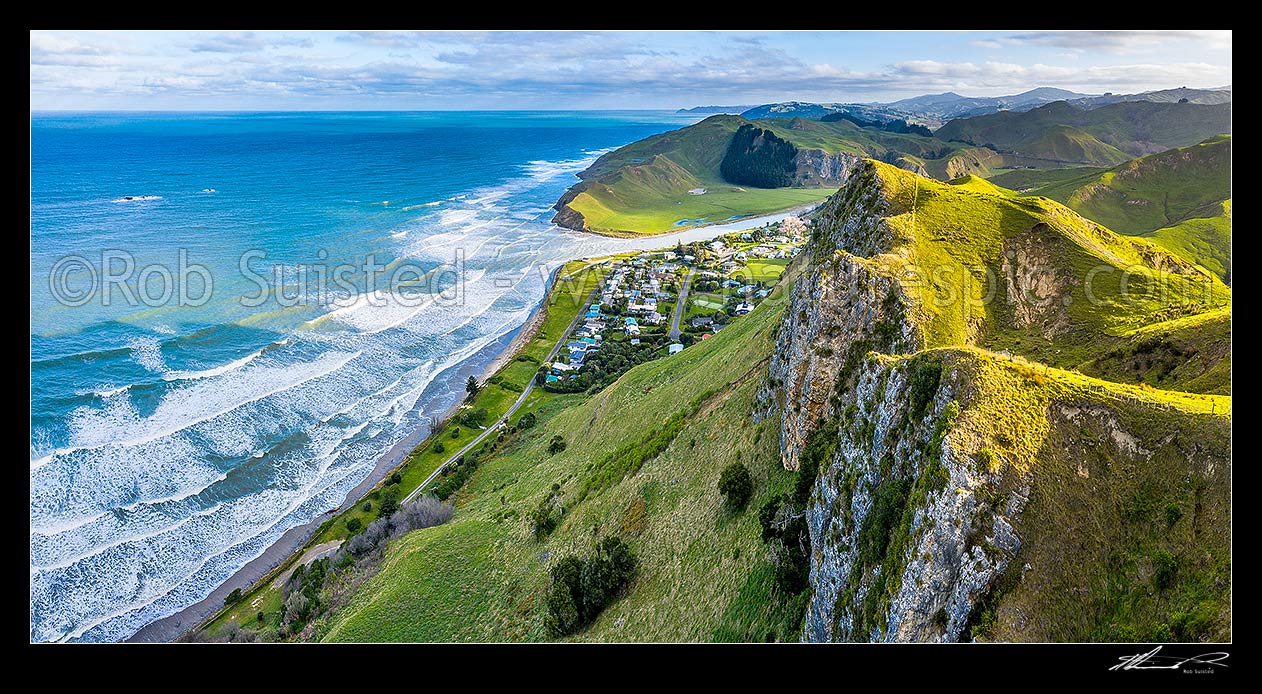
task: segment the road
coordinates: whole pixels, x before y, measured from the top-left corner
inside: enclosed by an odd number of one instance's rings
[[[686,307],[688,294],[695,269],[690,267],[687,276],[683,282],[678,300],[675,308],[669,333],[671,340],[678,341],[680,334],[680,323]]]
[[[414,490],[403,499],[405,503],[411,501],[421,494],[442,471],[456,460],[478,445],[490,435],[496,432],[517,410],[526,401],[536,384],[532,377],[521,394],[502,417],[458,451],[437,468]],[[574,318],[553,347],[544,361],[551,362],[577,325],[584,319],[586,311],[600,290],[599,284],[588,296]],[[565,279],[569,279],[582,270],[569,274]]]

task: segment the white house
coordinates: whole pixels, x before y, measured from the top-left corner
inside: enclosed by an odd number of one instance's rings
[[[672,355],[676,354],[684,349],[684,346],[680,343],[671,343],[668,348],[668,354]]]

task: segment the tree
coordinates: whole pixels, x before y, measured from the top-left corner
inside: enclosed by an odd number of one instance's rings
[[[379,506],[379,518],[389,518],[399,507],[398,501],[396,496],[394,490],[387,490],[382,496]]]
[[[527,412],[519,419],[517,425],[519,429],[526,430],[535,426],[537,420],[536,415],[532,412]]]
[[[349,533],[354,534],[362,527],[362,521],[356,517],[346,520],[346,527]]]
[[[560,435],[554,435],[550,441],[548,447],[548,452],[554,455],[565,450],[567,444],[564,438]]]
[[[242,592],[240,588],[235,588],[225,597],[224,602],[225,605],[232,605],[241,601],[243,597]]]
[[[433,443],[432,450],[435,453],[440,454],[444,453],[446,449],[442,441],[438,440]]]
[[[475,376],[470,376],[466,383],[465,389],[470,399],[477,395],[480,391],[482,387],[478,382]]]
[[[753,486],[750,472],[746,466],[740,463],[732,463],[722,470],[718,485],[719,492],[725,497],[728,508],[733,511],[738,511],[744,507],[751,495]]]

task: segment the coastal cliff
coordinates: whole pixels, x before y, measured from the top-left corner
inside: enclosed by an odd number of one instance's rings
[[[793,288],[755,416],[779,421],[781,463],[797,471],[807,445],[825,451],[805,513],[810,536],[810,599],[801,637],[808,641],[1111,640],[1202,640],[1229,637],[1230,550],[1224,527],[1230,508],[1230,399],[1117,384],[982,347],[1004,330],[1023,331],[1086,358],[1110,340],[1083,336],[1080,325],[1108,318],[1068,310],[1079,296],[1070,257],[1092,242],[1131,253],[1131,243],[1054,206],[913,179],[892,167],[866,160],[852,168],[846,185],[817,213],[808,266]],[[938,287],[906,269],[930,258],[941,264],[971,256],[991,264],[999,302],[967,312],[938,305]],[[1138,258],[1150,268],[1171,267],[1171,257],[1140,245]],[[975,242],[988,218],[1005,220],[980,252]]]

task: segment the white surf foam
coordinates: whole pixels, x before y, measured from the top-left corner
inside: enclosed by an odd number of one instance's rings
[[[196,380],[221,375],[235,370],[244,366],[271,349],[288,344],[290,339],[287,338],[274,342],[243,357],[220,366],[198,371],[174,371],[163,374],[162,378],[167,381],[188,380]]]

